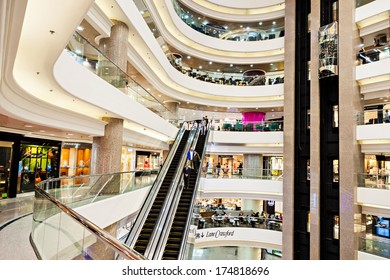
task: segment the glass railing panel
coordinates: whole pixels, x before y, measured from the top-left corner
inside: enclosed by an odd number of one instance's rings
[[[243,71],[238,72],[206,71],[200,65],[198,70],[192,67],[184,61],[181,54],[177,54],[177,51],[172,49],[162,36],[149,12],[145,7],[147,7],[142,0],[134,2],[136,5],[153,35],[159,43],[162,50],[165,53],[168,60],[175,69],[183,74],[205,82],[235,86],[250,86],[273,85],[284,83],[284,72],[280,70],[272,72],[267,72],[266,74],[247,77]],[[233,64],[227,64],[225,65],[221,65],[220,69],[229,69]],[[199,63],[205,65],[209,65],[209,61],[202,61],[198,59]],[[257,70],[255,65],[252,65],[250,70]],[[261,70],[263,74],[265,72]]]
[[[90,43],[82,36],[79,33],[75,32],[69,42],[66,48],[74,60],[93,73],[97,75],[110,84],[131,98],[165,119],[175,119],[174,114],[136,81],[129,76],[103,54],[94,46]]]
[[[377,109],[373,110],[366,110],[362,112],[359,112],[357,116],[357,121],[358,125],[368,125],[375,124],[390,123],[390,113],[388,109],[383,110],[381,109]]]
[[[369,174],[366,173],[362,174],[358,174],[358,187],[370,188],[383,189],[390,189],[390,174]]]
[[[211,18],[206,17],[193,11],[188,10],[188,7],[184,7],[176,0],[172,0],[173,6],[177,14],[183,22],[193,29],[208,36],[225,40],[238,41],[259,41],[284,37],[284,23],[276,23],[275,21],[265,22],[250,22],[243,23],[217,22]],[[273,26],[269,28],[261,28],[265,26]]]
[[[42,182],[39,187],[51,195],[57,200],[65,205],[73,208],[110,198],[114,196],[133,191],[146,187],[151,186],[156,178],[156,174],[153,174],[149,171],[133,171],[127,172],[101,175],[79,176],[63,178],[57,178]]]
[[[364,64],[373,63],[379,61],[385,60],[390,58],[390,46],[386,44],[387,45],[367,47],[366,49],[361,49],[358,54],[357,57],[359,60],[360,64]]]
[[[356,8],[360,7],[375,1],[376,0],[356,0]]]
[[[378,241],[370,239],[363,238],[359,238],[359,251],[365,252],[371,254],[390,259],[390,242]]]
[[[241,121],[235,122],[227,121],[220,123],[216,123],[214,122],[212,127],[210,128],[213,130],[219,131],[223,131],[254,132],[260,132],[279,131],[283,131],[283,121],[281,120],[266,120],[268,121],[256,122],[251,122],[243,124]]]
[[[283,170],[276,170],[249,168],[231,168],[222,166],[219,168],[214,166],[208,168],[207,173],[202,171],[202,177],[207,178],[212,178],[235,179],[249,179],[270,180],[283,180]]]

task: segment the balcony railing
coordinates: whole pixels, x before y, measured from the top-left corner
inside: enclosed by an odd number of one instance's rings
[[[205,166],[204,168],[204,172],[202,172],[202,178],[214,178],[237,179],[248,179],[271,180],[283,180],[283,170],[278,169],[274,169],[270,170],[271,169],[247,168],[230,168],[226,166],[222,166],[219,168],[215,166],[212,167],[208,166],[207,169],[207,174],[205,171]]]
[[[265,120],[267,121],[257,122],[251,122],[244,125],[241,121],[235,122],[226,122],[215,124],[214,125],[211,129],[219,131],[237,131],[256,132],[260,132],[279,131],[283,131],[283,121],[279,120]]]
[[[193,11],[189,11],[187,7],[183,7],[177,0],[172,0],[173,5],[176,12],[183,22],[185,23],[193,29],[208,36],[231,41],[259,41],[284,37],[284,26],[277,26],[275,22],[260,22],[250,23],[243,23],[241,24],[225,22],[224,23],[218,22],[210,18],[208,18]],[[273,26],[269,28],[260,28],[263,26]]]
[[[365,252],[371,254],[390,259],[390,241],[388,242],[376,240],[369,239],[361,237],[360,239],[359,237],[359,251]]]
[[[380,109],[376,109],[374,110],[366,110],[362,112],[359,112],[357,116],[357,124],[360,125],[368,125],[377,124],[390,123],[390,113],[388,109],[383,109],[385,110]]]
[[[94,46],[90,42],[77,32],[75,32],[69,42],[66,48],[76,62],[77,62],[93,73],[97,75],[127,95],[132,99],[136,101],[163,118],[167,120],[176,119],[175,115],[144,88],[136,81],[129,76],[110,60],[99,50]]]
[[[79,214],[75,208],[90,204],[140,189],[152,185],[156,176],[149,173],[143,173],[136,176],[136,172],[112,173],[111,174],[69,177],[52,179],[41,182],[36,188],[33,215],[33,226],[31,236],[31,241],[40,259],[75,259],[114,260],[119,255],[123,259],[144,259],[141,255],[123,244],[110,233],[97,226],[94,222]]]
[[[365,64],[372,63],[390,58],[390,46],[388,45],[384,45],[382,46],[370,47],[370,49],[368,50],[363,50],[363,49],[358,53],[357,58],[359,59],[360,63],[361,64]]]
[[[368,188],[385,189],[390,189],[390,174],[369,174],[366,173],[362,174],[358,174],[358,187]]]

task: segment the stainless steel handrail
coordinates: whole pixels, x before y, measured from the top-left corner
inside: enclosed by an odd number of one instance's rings
[[[150,240],[146,248],[145,252],[145,256],[149,259],[153,259],[156,251],[160,243],[160,238],[164,233],[166,229],[166,221],[169,217],[171,206],[177,196],[178,191],[177,191],[180,181],[182,175],[182,171],[187,160],[187,152],[193,144],[194,140],[196,136],[199,132],[199,126],[196,130],[192,130],[185,147],[175,174],[168,191],[167,196],[164,202],[151,236]]]
[[[134,224],[128,236],[125,241],[125,244],[132,248],[135,244],[145,222],[163,181],[168,170],[179,145],[184,134],[185,130],[184,126],[182,126],[177,135],[174,144],[169,153],[165,161],[164,162],[163,166],[158,174],[156,179],[142,207],[138,214]]]
[[[164,225],[160,227],[160,232],[159,239],[154,252],[152,259],[158,260],[162,257],[170,232],[171,227],[174,220],[175,215],[178,205],[180,201],[182,190],[182,186],[179,185],[183,176],[183,172],[179,172],[175,175],[179,177],[178,183],[175,187],[174,192],[175,196],[169,206],[168,212],[166,214],[163,221]],[[194,150],[199,137],[201,127],[199,126],[190,146]],[[183,171],[186,160],[180,164],[179,169]],[[199,175],[200,171],[198,174]]]
[[[124,258],[131,260],[145,260],[146,258],[142,255],[136,251],[124,245],[109,234],[87,219],[70,208],[60,202],[43,190],[38,187],[35,187],[35,191],[48,200],[61,210],[62,212],[66,214],[93,233],[96,237],[113,250]]]
[[[187,218],[185,230],[183,234],[183,237],[179,253],[178,260],[182,260],[184,256],[185,250],[184,251],[186,242],[187,243],[188,239],[189,231],[194,209],[195,202],[197,197],[197,194],[199,190],[199,185],[201,174],[202,173],[199,169],[197,179],[196,181],[197,183],[194,190],[192,200],[190,206],[190,207]],[[207,149],[207,146],[210,134],[210,130],[207,130],[207,134],[206,136],[205,143],[202,154],[201,163],[204,161]]]

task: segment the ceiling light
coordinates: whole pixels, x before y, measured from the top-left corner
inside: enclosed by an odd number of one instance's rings
[[[230,64],[230,67],[233,67],[233,64]]]
[[[150,88],[145,89],[148,91],[150,91]]]
[[[24,125],[24,127],[28,128],[32,128],[34,126],[30,125]]]
[[[209,61],[209,65],[210,65],[214,62],[211,61]]]
[[[256,107],[256,111],[258,108],[259,107]]]
[[[160,94],[157,96],[161,97],[163,95]]]
[[[225,29],[228,29],[228,26],[224,26]]]
[[[251,64],[250,67],[253,67],[253,64]]]
[[[272,66],[273,64],[274,63],[269,64]]]
[[[276,67],[275,70],[278,70]]]
[[[67,133],[68,136],[73,136],[75,134],[71,133]]]
[[[274,25],[277,23],[274,21],[271,23]]]
[[[140,12],[143,16],[144,12],[144,11],[140,11]]]
[[[384,100],[386,102],[389,100]]]
[[[51,136],[55,136],[55,134],[48,134]]]
[[[199,66],[199,69],[202,69],[202,66]]]
[[[40,132],[42,133],[47,131],[43,130],[39,130],[39,132]]]
[[[77,30],[82,31],[84,30],[84,27],[80,26],[79,27],[78,25]]]
[[[244,27],[242,26],[244,25],[240,25],[240,28]]]
[[[271,29],[271,32],[275,32],[275,29]]]
[[[77,55],[78,54],[81,54],[81,50],[76,50]]]
[[[187,101],[187,105],[188,104],[191,102]]]
[[[259,25],[262,25],[262,22],[259,22]]]
[[[191,59],[191,56],[187,56],[187,59]]]
[[[220,69],[217,69],[218,72],[220,72]]]
[[[274,111],[274,109],[271,110]]]
[[[241,73],[244,71],[240,70],[240,74]]]
[[[202,18],[198,17],[198,21],[199,20]]]

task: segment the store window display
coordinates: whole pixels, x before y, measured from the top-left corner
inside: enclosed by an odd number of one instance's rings
[[[91,150],[92,146],[91,144],[81,143],[64,143],[62,146],[61,161],[61,165],[60,172],[61,176],[72,176],[89,175],[90,173]]]

